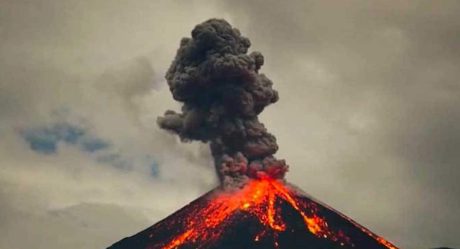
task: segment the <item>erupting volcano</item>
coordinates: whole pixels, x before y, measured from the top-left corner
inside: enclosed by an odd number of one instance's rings
[[[192,38],[182,39],[177,55],[166,75],[169,86],[174,98],[183,103],[182,112],[166,111],[165,116],[158,119],[160,127],[179,135],[183,141],[197,140],[209,143],[221,185],[153,226],[133,236],[122,240],[113,245],[110,249],[187,249],[191,248],[214,249],[271,249],[321,249],[347,248],[370,249],[397,249],[394,245],[329,207],[316,201],[293,186],[287,183],[284,177],[288,167],[284,160],[276,159],[273,155],[277,150],[276,138],[269,133],[257,117],[266,106],[278,100],[278,93],[272,89],[273,83],[263,74],[259,74],[259,70],[263,64],[263,56],[257,52],[247,53],[250,41],[224,20],[212,19],[196,26],[192,32]]]
[[[279,180],[267,178],[250,180],[240,189],[223,191],[219,189],[213,190],[160,222],[136,235],[116,243],[109,249],[133,249],[137,248],[156,249],[191,248],[228,249],[232,248],[259,249],[277,248],[275,249],[318,248],[333,249],[337,248],[390,249],[396,249],[395,246],[343,215],[313,200],[295,188]]]

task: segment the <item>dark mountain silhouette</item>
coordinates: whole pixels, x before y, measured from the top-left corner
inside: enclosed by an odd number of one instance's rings
[[[184,249],[198,248],[209,249],[301,249],[332,249],[341,248],[374,249],[397,248],[389,242],[366,229],[347,217],[325,205],[314,200],[294,187],[278,180],[267,179],[263,180],[251,180],[239,190],[225,191],[216,189],[202,196],[156,224],[133,236],[124,239],[112,245],[109,249],[171,249],[175,248]]]

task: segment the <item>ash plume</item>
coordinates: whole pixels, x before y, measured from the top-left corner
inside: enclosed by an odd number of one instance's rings
[[[192,38],[182,38],[175,58],[166,74],[166,79],[174,99],[183,103],[180,113],[170,110],[166,111],[163,117],[159,117],[157,121],[160,127],[176,134],[185,142],[195,140],[203,142],[209,142],[217,173],[222,184],[226,185],[241,181],[248,178],[261,178],[265,177],[278,178],[283,178],[288,167],[284,160],[278,160],[273,155],[278,149],[275,136],[269,133],[263,124],[259,121],[258,116],[269,104],[275,103],[278,99],[278,92],[272,88],[273,83],[270,79],[259,71],[264,62],[264,56],[259,52],[247,53],[251,44],[249,39],[241,35],[238,29],[232,27],[227,21],[220,19],[211,19],[196,26],[191,33]]]

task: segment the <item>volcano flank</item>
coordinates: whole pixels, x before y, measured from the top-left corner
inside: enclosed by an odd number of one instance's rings
[[[191,248],[214,249],[317,249],[353,248],[368,249],[397,249],[394,245],[366,229],[347,217],[307,196],[297,189],[278,180],[270,179],[261,179],[248,181],[242,189],[227,191],[216,189],[204,195],[158,223],[131,237],[124,239],[113,245],[108,249],[180,249]]]
[[[265,107],[278,101],[278,92],[273,89],[271,80],[259,71],[264,62],[264,57],[258,52],[247,53],[250,46],[250,41],[223,19],[211,19],[196,26],[192,32],[192,38],[183,38],[174,60],[166,75],[167,81],[174,99],[182,103],[181,113],[169,110],[157,120],[160,127],[177,135],[185,142],[193,140],[209,143],[220,185],[156,224],[133,236],[124,239],[112,245],[109,249],[325,249],[347,248],[368,249],[398,249],[394,245],[371,232],[351,219],[310,197],[286,181],[285,177],[288,167],[284,160],[277,159],[274,155],[278,149],[275,136],[269,133],[258,117]]]

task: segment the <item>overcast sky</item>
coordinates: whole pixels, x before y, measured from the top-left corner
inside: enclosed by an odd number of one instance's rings
[[[207,145],[200,144],[182,144],[173,136],[159,129],[154,120],[167,109],[178,109],[179,105],[173,101],[163,77],[183,36],[189,36],[193,26],[211,17],[225,18],[253,41],[252,50],[260,51],[266,56],[263,72],[271,78],[280,94],[280,102],[267,108],[260,117],[270,132],[277,136],[280,148],[277,157],[286,159],[291,168],[286,178],[307,192],[403,248],[415,249],[442,246],[460,247],[459,231],[460,221],[460,69],[460,1],[454,1],[229,1],[160,1],[0,0],[0,249],[96,249],[103,248],[154,223],[217,185]]]

